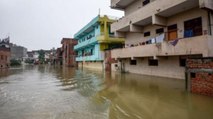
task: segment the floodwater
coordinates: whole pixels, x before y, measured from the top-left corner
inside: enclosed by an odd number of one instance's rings
[[[15,68],[8,70],[1,70],[0,77],[0,119],[213,119],[213,98],[194,94],[190,94],[185,91],[184,80],[170,79],[130,74],[120,74],[112,73],[112,74],[95,71],[69,68],[59,68],[51,66],[26,66],[19,68]]]

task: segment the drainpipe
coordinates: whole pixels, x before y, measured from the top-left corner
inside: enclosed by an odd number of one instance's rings
[[[213,35],[212,34],[211,21],[211,12],[210,11],[206,11],[208,12],[208,19],[209,31],[209,35]]]

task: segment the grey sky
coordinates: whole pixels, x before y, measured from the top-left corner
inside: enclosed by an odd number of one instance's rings
[[[53,47],[57,47],[61,46],[60,43],[62,37],[71,37],[85,25],[93,18],[98,15],[99,7],[101,10],[101,15],[105,14],[119,17],[123,16],[123,12],[115,10],[110,9],[110,0],[0,0],[0,38],[5,38],[9,33],[10,37],[10,41],[16,44],[24,46],[29,50],[44,49],[50,49]]]

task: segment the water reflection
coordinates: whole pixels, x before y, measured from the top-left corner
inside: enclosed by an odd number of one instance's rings
[[[180,80],[155,77],[137,75],[133,74],[127,74],[105,73],[96,71],[75,69],[76,68],[66,68],[49,66],[42,65],[44,66],[27,66],[17,69],[10,70],[2,74],[7,74],[0,77],[0,115],[1,119],[26,119],[30,118],[37,119],[68,119],[72,118],[77,119],[172,119],[198,119],[202,118],[209,119],[213,119],[213,103],[212,98],[198,95],[188,94],[184,89],[184,81]]]
[[[205,118],[211,119],[213,116],[212,107],[208,106],[213,104],[212,98],[201,96],[189,94],[184,90],[184,82],[182,81],[173,79],[173,80],[169,79],[154,77],[144,76],[138,75],[129,74],[125,75],[118,75],[112,76],[116,78],[110,78],[106,79],[106,88],[97,94],[98,97],[104,97],[112,102],[109,108],[109,118],[112,119],[130,119],[128,118],[135,119],[169,119],[173,118],[180,119],[196,119]],[[197,101],[198,97],[201,99],[202,104],[201,106],[199,101],[196,105],[191,103]],[[194,109],[195,107],[199,110]]]

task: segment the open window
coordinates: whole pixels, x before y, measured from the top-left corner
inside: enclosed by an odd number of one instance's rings
[[[199,36],[203,34],[202,31],[202,18],[200,17],[198,18],[192,19],[184,22],[184,36],[185,38],[190,37]]]
[[[179,63],[180,67],[185,67],[186,65],[186,61],[187,57],[181,56],[179,58]]]
[[[144,0],[143,2],[143,6],[144,6],[150,3],[150,0]]]
[[[148,62],[149,66],[158,66],[158,60],[156,59],[149,59]]]
[[[156,29],[156,34],[159,34],[164,33],[164,28],[158,28],[160,29]]]
[[[149,30],[148,32],[144,32],[144,37],[146,37],[151,36],[149,35],[151,34]]]
[[[130,60],[130,65],[137,65],[137,60]]]

